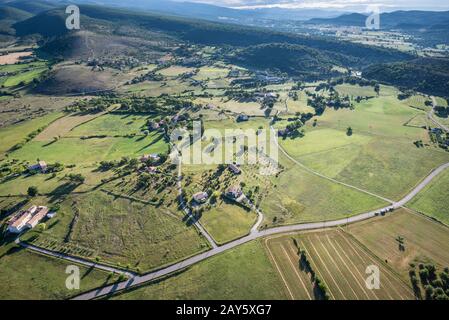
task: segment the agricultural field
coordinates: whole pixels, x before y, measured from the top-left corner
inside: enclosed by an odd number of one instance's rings
[[[365,247],[394,269],[401,275],[403,279],[410,283],[408,272],[411,263],[415,264],[424,263],[433,263],[442,268],[449,266],[449,238],[448,227],[438,223],[422,215],[413,212],[407,209],[400,209],[385,217],[379,217],[371,220],[348,226],[345,230],[354,237]],[[398,241],[399,237],[403,238],[402,242],[403,250]]]
[[[8,126],[0,129],[0,154],[3,154],[9,151],[15,145],[22,142],[26,139],[28,135],[42,128],[44,128],[57,119],[64,115],[61,113],[53,113],[40,117],[12,126]]]
[[[103,114],[101,112],[96,114],[71,114],[64,117],[58,119],[49,125],[46,129],[36,136],[35,141],[49,141],[57,137],[61,137],[65,136],[76,127],[84,123],[92,120]]]
[[[115,114],[106,114],[108,115],[103,115],[83,124],[78,126],[72,130],[68,135],[74,137],[97,135],[104,135],[112,137],[117,136],[124,136],[132,134],[142,134],[142,129],[145,125],[147,121],[151,119],[151,117],[128,114],[123,115]]]
[[[30,51],[25,51],[27,52],[15,52],[4,55],[0,55],[0,65],[8,65],[15,64],[21,60],[22,59],[20,58],[32,56],[30,55],[34,54]]]
[[[327,288],[330,299],[343,300],[349,299],[354,300],[404,300],[413,299],[413,293],[409,286],[399,278],[393,270],[342,231],[336,230],[332,231],[314,232],[268,239],[265,241],[267,250],[272,256],[272,263],[277,266],[285,288],[291,299],[313,299],[320,298],[314,285],[311,281],[311,270],[322,280]],[[369,265],[375,265],[379,267],[381,275],[380,290],[367,290],[365,280],[367,276],[365,271]],[[310,267],[305,264],[304,260],[300,259],[299,250],[304,251],[305,255],[310,263]]]
[[[123,86],[118,88],[119,92],[130,94],[137,94],[145,96],[157,97],[163,94],[167,94],[172,95],[181,94],[187,92],[193,91],[196,87],[192,87],[189,83],[171,79],[165,82],[147,81],[141,83]]]
[[[431,109],[430,105],[427,105],[426,102],[431,104],[431,100],[428,98],[424,96],[420,95],[413,95],[405,100],[404,103],[414,108],[420,109],[425,111],[429,111]]]
[[[449,226],[449,173],[447,170],[442,173],[414,198],[408,205],[408,207],[423,213]]]
[[[61,138],[55,142],[35,141],[30,142],[20,149],[10,154],[10,158],[33,162],[38,158],[50,163],[60,162],[64,164],[86,164],[98,162],[105,160],[118,160],[125,156],[138,157],[144,154],[157,153],[165,153],[168,149],[167,145],[160,135],[154,134],[147,137],[140,136],[134,137],[122,137],[90,138],[86,139],[78,138]]]
[[[176,77],[189,72],[193,71],[195,69],[185,67],[177,66],[172,66],[167,68],[166,68],[159,71],[158,73],[166,77]]]
[[[48,70],[48,66],[46,62],[33,62],[29,63],[9,65],[0,66],[0,73],[6,73],[7,75],[0,78],[0,85],[5,88],[9,88],[14,87],[21,85],[26,85],[30,83],[34,80],[40,78],[40,76]]]
[[[220,299],[245,300],[252,299],[268,300],[280,299],[288,299],[275,269],[271,266],[270,261],[260,241],[253,241],[206,260],[168,277],[162,281],[155,282],[113,297],[113,299],[127,300],[182,299],[197,299],[201,300]]]
[[[206,80],[221,80],[224,78],[226,78],[230,70],[231,69],[217,67],[215,66],[206,66],[208,67],[203,67],[199,69],[199,71],[193,78],[193,79],[201,81]]]
[[[363,86],[347,84],[340,84],[342,85],[337,85],[335,88],[337,92],[341,95],[346,95],[352,97],[374,97],[377,95],[372,86]]]
[[[79,265],[81,278],[79,290],[68,290],[65,284],[67,276],[65,272],[67,267],[73,263],[39,254],[28,251],[12,245],[8,245],[0,247],[0,279],[3,288],[8,288],[0,291],[0,300],[19,299],[30,300],[42,300],[67,299],[87,290],[91,290],[104,285],[112,283],[118,280],[116,275],[114,276],[105,272],[89,268]]]

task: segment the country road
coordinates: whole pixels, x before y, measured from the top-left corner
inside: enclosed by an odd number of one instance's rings
[[[149,282],[153,280],[183,269],[206,259],[224,252],[243,244],[260,238],[275,234],[317,229],[338,226],[356,222],[372,218],[376,216],[381,212],[399,208],[403,206],[413,198],[437,176],[443,171],[449,168],[449,162],[434,170],[406,196],[402,199],[384,208],[356,215],[351,217],[330,221],[298,224],[273,228],[262,230],[252,229],[249,235],[221,246],[218,246],[206,252],[197,255],[180,262],[154,272],[151,272],[142,276],[136,276],[128,280],[84,293],[74,298],[76,300],[88,300],[102,297],[133,287]]]

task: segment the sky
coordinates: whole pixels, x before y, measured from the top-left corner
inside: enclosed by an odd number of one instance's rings
[[[323,9],[361,11],[366,11],[369,6],[376,5],[385,11],[400,10],[400,9],[407,10],[415,9],[428,10],[449,10],[449,0],[177,0],[179,1],[200,2],[235,8],[273,8],[271,7],[298,9]]]

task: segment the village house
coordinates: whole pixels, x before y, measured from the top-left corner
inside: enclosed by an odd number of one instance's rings
[[[28,210],[20,212],[12,217],[8,222],[8,231],[12,233],[19,233],[28,228],[31,229],[35,227],[47,214],[49,210],[47,207],[42,206],[36,207],[38,206],[31,206]]]
[[[286,129],[282,129],[278,130],[278,136],[281,137],[286,137],[288,136],[290,132],[288,128],[284,128]]]
[[[233,164],[229,164],[229,166],[228,167],[231,172],[237,175],[241,173],[241,171],[240,169],[237,165]]]
[[[38,163],[30,166],[28,168],[29,171],[39,171],[43,173],[45,173],[47,169],[47,165],[45,161],[39,161]]]
[[[207,192],[199,192],[193,195],[193,200],[199,204],[207,202],[208,196]]]
[[[140,161],[145,163],[151,160],[152,163],[158,163],[161,159],[161,157],[157,154],[151,154],[149,155],[143,155],[140,159]]]
[[[243,195],[243,194],[242,190],[238,187],[236,186],[232,186],[234,187],[231,187],[226,191],[225,196],[230,199],[238,202],[240,201]]]
[[[240,114],[236,117],[236,121],[239,122],[244,122],[249,120],[249,119],[248,115],[244,114]]]

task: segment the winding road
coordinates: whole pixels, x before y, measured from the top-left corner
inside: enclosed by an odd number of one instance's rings
[[[379,213],[402,207],[413,198],[437,176],[443,171],[449,168],[449,162],[434,170],[404,198],[386,207],[346,218],[330,221],[291,225],[261,230],[253,227],[250,234],[244,237],[220,246],[218,246],[206,252],[199,254],[180,262],[159,270],[140,276],[135,276],[125,281],[84,293],[74,298],[76,300],[88,300],[102,297],[149,282],[172,273],[178,271],[214,256],[251,241],[264,237],[275,234],[334,227],[369,219],[379,215]],[[255,225],[259,225],[261,221],[261,215],[259,215],[258,223]]]

